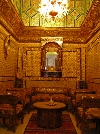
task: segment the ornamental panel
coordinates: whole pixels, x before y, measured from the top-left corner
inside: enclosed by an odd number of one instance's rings
[[[63,56],[62,60],[63,58],[62,65],[62,76],[65,77],[77,77],[75,78],[80,79],[80,49],[77,49],[73,51],[72,50],[68,51],[69,50],[62,52],[62,58]]]
[[[25,73],[26,71],[26,76],[40,76],[40,67],[41,55],[40,51],[27,51],[26,58],[26,68]]]

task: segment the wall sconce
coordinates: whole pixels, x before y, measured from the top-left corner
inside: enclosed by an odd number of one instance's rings
[[[10,36],[12,35],[9,35],[5,38],[4,43],[4,58],[6,59],[8,54],[7,50],[8,52],[8,49],[9,45],[10,47]]]

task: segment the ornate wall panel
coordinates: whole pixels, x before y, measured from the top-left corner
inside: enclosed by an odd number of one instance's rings
[[[62,61],[62,69],[63,67],[62,72],[63,77],[77,77],[75,78],[80,79],[80,49],[67,49],[67,48],[63,50],[67,50],[62,52],[62,58],[63,56]]]
[[[50,42],[53,42],[58,43],[62,48],[63,41],[63,37],[57,37],[53,36],[55,37],[41,37],[41,43],[43,47],[46,43]]]
[[[98,32],[98,34],[92,39],[91,40],[88,44],[87,51],[86,56],[87,54],[86,59],[86,68],[87,66],[86,71],[87,77],[86,77],[88,82],[100,83],[100,32]]]
[[[4,44],[6,37],[10,34],[8,33],[7,33],[5,29],[2,27],[0,27],[0,38],[1,36],[0,41],[0,53],[1,51],[0,56],[0,76],[14,76],[15,75],[15,71],[17,67],[17,60],[18,48],[17,45],[16,47],[17,43],[11,36],[10,41],[10,43],[7,50],[7,56],[5,60],[4,55]]]
[[[24,42],[28,42],[26,46],[28,47],[24,48],[23,58],[23,77],[25,81],[26,79],[26,85],[28,86],[32,86],[37,84],[49,86],[51,85],[56,87],[58,82],[61,87],[64,83],[64,86],[70,86],[75,87],[75,84],[76,80],[80,80],[80,78],[84,79],[85,77],[85,49],[81,49],[82,51],[80,52],[80,47],[85,44],[86,46],[87,41],[89,41],[87,46],[86,71],[87,76],[86,74],[87,81],[91,82],[92,83],[99,84],[100,82],[100,31],[100,17],[100,1],[98,0],[94,0],[95,2],[85,20],[82,24],[80,28],[73,28],[75,29],[69,28],[44,28],[24,27],[22,22],[20,18],[10,3],[11,0],[0,0],[0,21],[2,25],[6,29],[3,29],[0,24],[0,28],[0,63],[0,85],[2,82],[5,88],[10,86],[12,87],[13,86],[14,76],[17,69],[18,43],[12,38],[16,37],[18,42],[22,42],[24,47]],[[41,78],[39,74],[40,68],[40,61],[38,61],[38,58],[40,59],[41,51],[40,49],[41,45],[41,38],[42,36],[47,37],[47,36],[52,37],[63,37],[64,41],[65,44],[66,41],[69,45],[69,48],[66,47],[66,44],[63,45],[63,52],[64,60],[63,64],[65,68],[63,71],[63,78]],[[81,24],[81,20],[83,20],[84,16],[83,14],[85,13],[83,8],[84,2],[87,3],[85,8],[88,10],[84,10],[86,11],[89,10],[92,0],[71,0],[72,5],[71,3],[72,10],[70,10],[69,18],[67,18],[68,22],[67,24],[65,25],[69,27],[74,26],[78,26]],[[32,10],[34,9],[30,6],[32,5],[32,0],[12,0],[20,13],[20,16],[24,18],[27,25],[33,25],[32,23],[38,25],[38,19],[37,14],[35,15]],[[9,50],[8,48],[8,55],[6,60],[5,61],[4,56],[3,45],[5,37],[9,34],[12,34],[11,41],[11,45]],[[66,53],[71,52],[70,56],[72,57],[72,62],[70,58],[69,61],[70,65],[67,68],[66,64],[68,60],[67,55],[66,57]],[[21,4],[22,2],[27,3],[28,1],[28,5],[22,7]],[[32,59],[36,57],[36,63],[34,59],[34,66],[33,68]],[[33,45],[28,44],[32,41]],[[31,55],[31,51],[35,53]],[[19,67],[20,66],[20,62],[19,61],[18,66]],[[38,69],[38,71],[36,74],[36,69]],[[75,42],[80,44],[76,45]],[[19,54],[19,59],[21,59],[20,55]],[[73,56],[77,56],[74,59]],[[70,69],[70,67],[72,63],[72,67]],[[35,1],[33,2],[35,6]],[[80,62],[81,58],[82,60],[80,64]],[[8,4],[8,1],[9,1],[10,4]],[[68,78],[66,77],[71,77],[72,78]],[[80,8],[78,11],[78,7]],[[9,33],[7,31],[11,31]],[[72,49],[75,48],[76,47],[76,49]],[[32,14],[33,16],[30,15]],[[34,18],[36,17],[37,19]],[[39,42],[37,43],[34,42]],[[37,59],[36,56],[38,57]],[[36,65],[37,62],[37,67]],[[76,70],[77,67],[77,72]],[[66,72],[67,69],[67,73]]]
[[[12,88],[14,85],[14,79],[15,73],[17,69],[17,58],[18,50],[17,43],[13,37],[11,35],[10,42],[10,43],[7,50],[7,55],[5,60],[4,55],[4,43],[6,38],[7,38],[9,34],[1,25],[0,28],[0,91],[4,91],[8,88]]]
[[[63,67],[62,65],[63,69],[63,77],[77,77],[76,70],[76,52],[70,51],[72,52],[63,52]]]
[[[83,47],[81,50],[81,74],[80,79],[85,81],[86,77],[86,47]]]
[[[41,57],[41,53],[40,48],[24,48],[23,62],[24,64],[23,63],[24,74],[26,77],[28,76],[32,76],[30,77],[35,76],[40,76],[40,69]]]
[[[41,80],[37,81],[33,80],[27,80],[26,83],[26,87],[62,87],[63,89],[63,87],[67,88],[76,89],[76,79],[74,78],[75,79],[71,78],[67,78],[66,80],[60,80],[62,79],[58,80],[43,80],[45,81]]]
[[[23,51],[21,47],[19,47],[18,52],[18,64],[17,62],[18,69],[16,71],[20,73],[22,73],[22,66],[23,62],[22,55]]]

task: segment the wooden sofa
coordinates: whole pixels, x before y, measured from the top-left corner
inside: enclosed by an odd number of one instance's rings
[[[53,101],[60,102],[62,102],[68,106],[68,109],[70,109],[71,99],[72,98],[68,96],[68,89],[66,88],[62,88],[58,87],[54,88],[56,87],[40,87],[42,88],[38,87],[40,88],[35,88],[33,87],[31,91],[32,91],[31,96],[31,105],[36,102],[41,101],[49,101],[52,97]]]

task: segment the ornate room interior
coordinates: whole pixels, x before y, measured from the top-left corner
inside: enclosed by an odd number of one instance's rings
[[[96,82],[99,83],[99,71],[100,73],[99,64],[99,5],[99,1],[93,1],[93,5],[91,0],[87,1],[87,4],[81,8],[82,4],[84,4],[84,0],[78,1],[70,1],[69,8],[70,8],[68,16],[67,15],[70,25],[58,27],[57,26],[53,27],[35,26],[38,22],[35,18],[38,18],[34,15],[33,17],[36,17],[30,21],[29,17],[33,18],[29,15],[24,16],[26,12],[30,14],[33,13],[33,9],[36,11],[34,8],[39,8],[35,5],[39,3],[33,2],[30,0],[26,3],[22,0],[18,4],[18,0],[12,0],[5,1],[1,1],[1,9],[0,13],[1,15],[0,19],[1,23],[0,29],[1,39],[1,69],[0,80],[4,87],[6,84],[9,88],[14,86],[14,82],[17,73],[23,79],[23,83],[22,87],[37,87],[39,82],[40,87],[44,85],[50,87],[50,86],[54,87],[55,86],[73,88],[78,88],[78,81],[82,81],[86,82],[88,86],[93,85],[97,86]],[[43,72],[48,70],[48,65],[50,70],[50,66],[57,66],[51,69],[55,71],[60,71],[60,77],[41,77],[44,75]],[[49,50],[49,56],[50,57],[50,53],[57,52],[58,55],[53,64],[53,58],[49,58],[46,58],[46,54]],[[72,21],[71,17],[73,13],[77,16]],[[78,14],[77,9],[79,7],[81,13]],[[35,24],[30,26],[29,22]],[[76,19],[79,15],[80,14],[80,18]],[[83,22],[81,17],[84,16]],[[47,60],[50,61],[47,65]],[[33,3],[34,7],[31,9]],[[71,6],[74,5],[74,7]],[[84,7],[84,11],[83,8]]]
[[[47,88],[55,88],[68,89],[68,93],[72,90],[76,91],[78,89],[89,89],[95,90],[97,94],[100,94],[100,0],[68,0],[68,14],[67,14],[61,18],[58,17],[54,14],[49,13],[49,17],[51,14],[51,18],[40,14],[38,10],[40,6],[40,0],[0,0],[0,61],[0,92],[4,92],[8,89],[17,88],[28,88],[30,89],[34,87],[36,89],[44,87]]]

